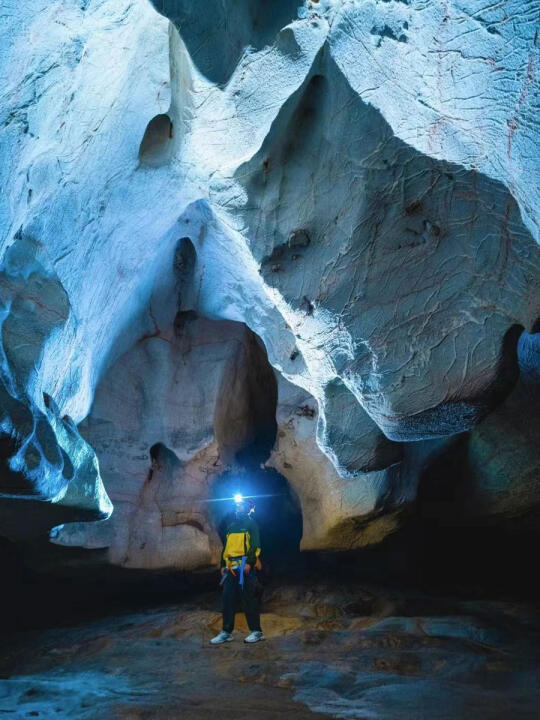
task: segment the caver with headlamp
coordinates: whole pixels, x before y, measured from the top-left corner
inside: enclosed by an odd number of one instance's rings
[[[223,589],[222,604],[223,630],[211,640],[211,644],[221,644],[233,640],[236,601],[239,594],[250,632],[243,642],[255,643],[265,639],[260,626],[260,614],[255,591],[255,571],[261,568],[260,555],[261,551],[259,529],[254,517],[255,504],[252,498],[245,497],[240,493],[236,493],[233,498],[235,507],[235,519],[228,525],[221,561],[221,584]]]

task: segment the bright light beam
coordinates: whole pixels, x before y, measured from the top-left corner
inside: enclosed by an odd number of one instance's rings
[[[237,504],[242,503],[243,499],[243,495],[240,493],[236,493],[234,496],[234,502]]]
[[[244,499],[242,494],[236,494],[231,497],[226,497],[209,499],[197,501],[197,502],[206,503],[233,501],[236,503],[238,502],[237,497],[241,497]],[[283,493],[275,493],[273,494],[262,494],[246,496],[246,497],[251,499],[262,498],[277,497],[285,494]]]

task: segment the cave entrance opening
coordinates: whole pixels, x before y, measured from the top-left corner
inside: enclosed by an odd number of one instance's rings
[[[269,362],[264,344],[255,334],[247,330],[249,336],[248,349],[248,372],[243,374],[236,367],[225,381],[221,399],[218,404],[215,427],[221,448],[227,453],[227,469],[213,481],[210,497],[210,510],[213,522],[223,541],[227,526],[234,516],[235,511],[233,497],[238,493],[255,501],[255,516],[261,532],[262,554],[261,558],[267,570],[284,570],[299,561],[299,548],[303,527],[301,508],[297,497],[286,478],[274,469],[265,466],[276,440],[277,428],[276,417],[278,392],[275,374]],[[229,381],[232,376],[235,381],[242,375],[242,421],[240,421],[237,405],[239,394],[234,391],[234,382]],[[238,437],[243,437],[243,442],[237,443]],[[233,451],[233,441],[237,442]]]

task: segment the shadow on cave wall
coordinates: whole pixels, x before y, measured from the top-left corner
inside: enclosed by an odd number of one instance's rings
[[[247,47],[258,50],[271,43],[279,30],[296,18],[300,0],[237,0],[233,3],[225,3],[221,0],[206,0],[203,6],[199,3],[188,0],[151,0],[156,10],[173,22],[179,31],[193,62],[201,73],[211,81],[220,84],[227,82]]]
[[[433,454],[421,472],[416,502],[397,533],[386,538],[380,545],[357,553],[349,559],[342,555],[339,565],[355,564],[355,576],[380,580],[391,578],[401,584],[419,587],[425,592],[504,600],[539,599],[540,594],[534,560],[536,550],[540,545],[540,504],[536,486],[540,463],[539,420],[540,392],[521,382],[499,409],[473,430],[450,439]]]
[[[421,479],[416,510],[410,522],[408,532],[412,551],[424,585],[443,589],[460,588],[482,594],[487,592],[502,597],[540,597],[534,563],[531,563],[531,552],[540,545],[540,510],[537,506],[524,513],[491,515],[482,516],[473,512],[476,501],[474,490],[475,478],[470,465],[468,450],[472,437],[468,433],[455,439],[451,444],[425,471]]]

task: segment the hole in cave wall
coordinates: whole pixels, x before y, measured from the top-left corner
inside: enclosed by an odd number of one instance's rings
[[[173,263],[174,271],[179,290],[178,295],[178,313],[187,311],[194,307],[196,302],[194,283],[194,273],[197,256],[196,250],[193,243],[189,237],[183,237],[178,242],[174,256]]]
[[[155,116],[148,124],[139,148],[139,159],[141,164],[154,167],[164,164],[168,161],[172,153],[174,133],[173,123],[168,114],[163,113]]]
[[[151,464],[151,470],[158,469],[172,474],[179,468],[179,461],[175,454],[167,446],[159,442],[151,446],[149,453]]]

